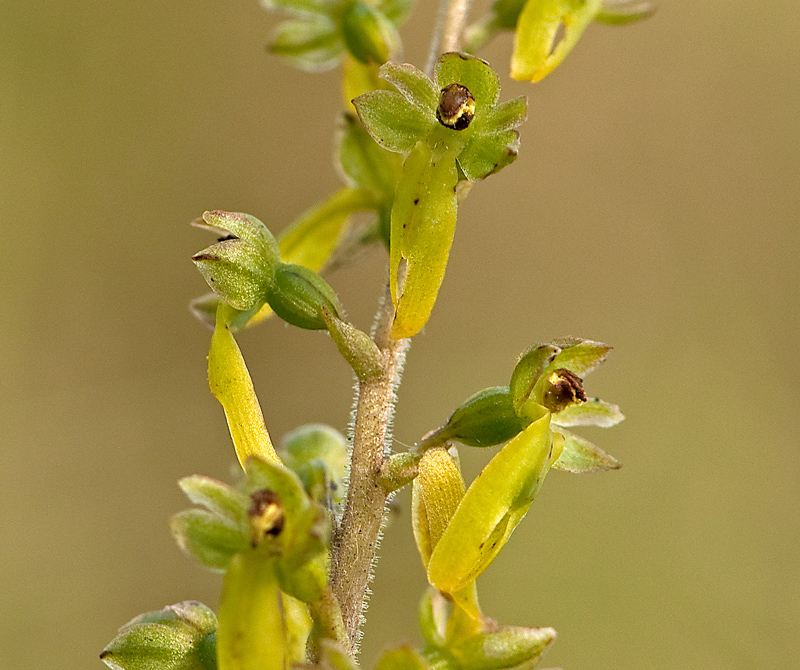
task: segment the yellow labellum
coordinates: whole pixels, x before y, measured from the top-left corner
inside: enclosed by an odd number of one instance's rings
[[[272,444],[264,422],[263,415],[250,376],[239,348],[227,324],[231,312],[227,305],[221,304],[217,311],[216,324],[208,357],[208,369],[209,385],[213,394],[223,407],[238,459],[243,468],[248,457],[255,456],[277,464],[281,462]]]
[[[431,554],[428,565],[428,578],[430,583],[443,592],[456,594],[477,578],[494,559],[515,528],[527,512],[552,464],[560,454],[561,441],[555,444],[550,426],[550,413],[532,423],[505,446],[490,462],[470,486],[447,527]]]

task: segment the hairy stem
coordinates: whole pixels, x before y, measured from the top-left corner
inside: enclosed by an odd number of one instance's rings
[[[335,594],[341,606],[343,619],[350,643],[350,653],[356,654],[360,641],[362,613],[365,607],[367,587],[372,573],[388,495],[381,482],[380,473],[388,449],[389,429],[392,418],[396,388],[399,382],[403,362],[410,340],[393,340],[390,335],[394,312],[391,299],[386,295],[378,312],[374,340],[381,353],[381,373],[359,383],[353,439],[350,476],[346,505],[334,552],[332,567],[332,581]]]
[[[434,64],[440,54],[458,50],[460,45],[462,35],[471,3],[471,0],[441,0],[435,28],[430,48],[426,71],[428,75],[432,74]]]

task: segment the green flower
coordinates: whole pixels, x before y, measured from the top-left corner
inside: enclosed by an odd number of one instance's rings
[[[541,80],[561,63],[575,45],[585,29],[594,21],[611,25],[622,25],[651,16],[655,9],[652,3],[642,0],[496,0],[488,14],[468,29],[466,38],[467,48],[475,51],[492,38],[498,31],[515,31],[511,65],[511,78],[535,82]]]
[[[366,93],[353,101],[360,118],[373,139],[385,149],[406,155],[393,200],[390,228],[390,285],[396,312],[392,333],[395,338],[409,337],[417,333],[428,320],[445,272],[456,223],[458,182],[464,179],[472,181],[486,177],[516,160],[520,136],[515,129],[526,117],[527,105],[524,97],[498,104],[500,89],[498,78],[486,62],[463,53],[447,53],[438,59],[432,80],[410,64],[387,63],[380,68],[380,76],[395,87],[396,91],[377,90]]]
[[[581,378],[600,364],[610,351],[610,346],[591,341],[569,338],[533,347],[524,354],[515,367],[509,387],[490,388],[484,397],[477,394],[458,409],[448,423],[429,437],[422,446],[427,447],[451,440],[475,443],[475,434],[487,439],[516,433],[493,458],[467,490],[430,555],[427,566],[429,582],[441,591],[453,595],[463,592],[494,559],[529,509],[551,468],[580,472],[617,468],[620,463],[590,442],[568,431],[568,427],[586,425],[613,426],[624,418],[617,407],[597,399],[586,399]]]
[[[275,54],[286,58],[302,69],[309,71],[318,71],[331,68],[339,64],[344,54],[349,53],[362,64],[380,65],[400,51],[400,40],[396,27],[401,24],[407,15],[411,4],[405,0],[381,0],[375,3],[363,0],[262,0],[261,4],[265,9],[283,11],[293,17],[281,23],[269,48]]]

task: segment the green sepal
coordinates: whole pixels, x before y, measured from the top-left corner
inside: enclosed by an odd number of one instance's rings
[[[354,115],[343,113],[338,145],[338,160],[345,178],[353,185],[365,190],[373,197],[375,205],[391,200],[402,164],[402,158],[395,153],[386,150],[376,143]],[[308,263],[301,263],[309,267]]]
[[[273,280],[275,269],[279,261],[278,243],[261,221],[247,214],[217,211],[206,211],[202,218],[192,222],[195,226],[222,235],[223,239],[193,256],[192,259],[211,288],[225,302],[238,310],[258,309],[264,302],[264,295]]]
[[[274,558],[263,552],[251,550],[234,557],[225,576],[218,614],[219,624],[217,644],[219,670],[287,670],[289,646]]]
[[[445,646],[445,633],[447,621],[445,602],[439,591],[429,586],[421,600],[418,610],[419,625],[424,639],[428,646],[434,648],[439,648]]]
[[[366,93],[353,100],[358,115],[367,130],[376,142],[387,150],[402,153],[408,153],[424,138],[428,135],[436,122],[432,110],[424,109],[411,103],[407,98],[397,92],[379,90]]]
[[[575,45],[584,30],[594,19],[601,7],[603,0],[529,0],[524,6],[517,22],[511,65],[511,77],[518,80],[539,81],[559,65]],[[554,45],[562,26],[564,31],[563,38]]]
[[[407,17],[412,5],[412,0],[382,0],[379,4],[380,9],[386,17],[396,25],[401,25]]]
[[[385,63],[393,53],[397,51],[400,45],[400,39],[396,29],[390,20],[379,11],[358,0],[356,0],[345,9],[341,19],[341,32],[344,43],[350,53],[359,61],[365,64],[375,63],[379,65]]]
[[[513,370],[509,386],[513,406],[518,415],[521,411],[523,406],[530,398],[538,381],[554,360],[560,351],[560,347],[550,344],[542,344],[531,347],[521,356]]]
[[[487,114],[496,103],[499,97],[500,85],[499,79],[488,63],[474,56],[459,52],[451,52],[442,55],[437,61],[434,72],[434,80],[436,87],[440,90],[452,83],[457,83],[467,88],[475,98],[475,120]]]
[[[170,520],[170,529],[180,549],[190,557],[202,565],[214,571],[223,572],[228,569],[231,561],[235,555],[249,548],[248,534],[237,524],[205,510],[191,509],[176,514]]]
[[[360,670],[358,665],[340,642],[330,638],[322,638],[319,640],[318,665],[321,670]]]
[[[428,582],[445,593],[454,594],[476,579],[494,559],[533,502],[552,464],[561,454],[549,426],[550,418],[549,412],[531,424],[499,451],[470,486],[441,538],[432,553],[428,566]]]
[[[515,129],[499,133],[473,137],[458,157],[458,163],[466,178],[472,181],[485,178],[498,172],[515,161],[519,151],[519,134]]]
[[[246,213],[230,212],[218,210],[204,212],[201,218],[192,222],[193,226],[214,232],[222,236],[230,236],[241,239],[257,248],[263,255],[265,264],[277,265],[279,258],[278,244],[274,237],[265,224],[255,217]]]
[[[260,0],[260,4],[266,11],[282,11],[301,16],[312,15],[318,15],[327,16],[330,12],[330,4],[329,0]]]
[[[403,64],[392,62],[388,62],[380,68],[379,74],[381,78],[391,84],[410,102],[419,107],[431,110],[436,108],[439,103],[440,92],[431,80],[421,70],[410,64]]]
[[[216,648],[217,620],[212,610],[197,601],[185,601],[154,612],[149,612],[138,616],[123,626],[99,656],[111,670],[216,670]]]
[[[499,630],[480,632],[448,650],[457,660],[462,670],[501,670],[518,667],[524,664],[534,664],[558,636],[553,628],[529,628],[509,626],[502,626]]]
[[[333,290],[322,277],[305,266],[283,263],[276,269],[273,282],[267,293],[267,301],[275,313],[288,323],[304,329],[319,330],[328,328],[321,312],[324,309],[337,317],[341,316],[338,298]]]
[[[239,310],[248,310],[260,307],[264,302],[264,296],[272,279],[272,275],[262,264],[260,255],[256,249],[239,239],[221,241],[193,256],[192,260],[208,284],[226,303]]]
[[[553,430],[564,437],[564,445],[560,456],[553,466],[556,469],[567,471],[573,473],[585,473],[617,469],[623,466],[619,461],[589,441],[567,430],[554,425]]]
[[[276,564],[276,572],[281,590],[304,603],[313,603],[319,600],[328,582],[328,555],[320,550],[318,554],[300,563],[280,559]]]
[[[594,21],[608,25],[624,25],[648,18],[654,14],[656,10],[656,5],[651,2],[639,0],[625,0],[610,2],[606,1],[594,19]]]
[[[290,667],[294,664],[306,663],[308,659],[307,650],[307,642],[313,623],[308,604],[283,592],[281,599],[282,602],[286,632],[287,654]]]
[[[202,475],[192,475],[179,480],[178,485],[192,503],[204,507],[213,514],[227,521],[240,527],[244,533],[248,526],[247,511],[250,506],[250,499],[241,492],[220,481]]]
[[[306,424],[295,429],[285,435],[281,443],[281,454],[287,466],[296,471],[304,464],[316,459],[322,459],[328,466],[333,476],[340,480],[346,476],[349,463],[348,446],[348,440],[341,432],[325,424]]]
[[[281,23],[269,47],[270,52],[286,59],[299,68],[309,72],[317,72],[331,69],[337,65],[341,57],[342,43],[335,23],[327,16],[316,16],[308,19],[288,20]]]
[[[454,153],[448,152],[435,156],[428,141],[418,143],[406,159],[398,184],[391,216],[390,286],[397,313],[392,328],[392,336],[397,339],[414,336],[424,326],[430,315],[446,270],[447,262],[455,231],[457,212],[456,188],[458,177]],[[405,260],[405,278],[398,275]]]
[[[592,425],[606,428],[616,425],[625,418],[617,405],[603,401],[597,398],[593,398],[579,404],[574,404],[559,412],[554,417],[553,421],[560,426],[568,427]]]
[[[216,322],[216,314],[219,307],[222,302],[217,294],[212,292],[194,299],[190,303],[190,310],[197,320],[213,330]],[[266,304],[258,308],[247,310],[237,310],[231,307],[228,314],[228,325],[233,332],[245,327],[252,318],[263,309],[267,309],[271,314],[271,308]]]
[[[527,117],[528,108],[526,95],[496,104],[485,116],[480,122],[479,126],[482,133],[502,133],[517,127],[523,123]]]
[[[556,368],[565,368],[582,378],[601,364],[605,360],[612,349],[610,345],[595,341],[572,337],[555,339],[551,344],[561,349],[551,367]]]
[[[445,425],[424,442],[434,441],[438,443],[453,440],[472,447],[489,447],[506,442],[516,436],[524,427],[523,422],[514,410],[509,387],[491,387],[477,392],[455,410]]]
[[[396,649],[386,651],[379,659],[374,670],[429,670],[429,666],[419,654],[409,646],[404,646]]]
[[[494,21],[498,28],[505,30],[515,30],[521,12],[528,0],[496,0],[492,6],[491,11],[494,17]]]
[[[344,482],[349,464],[348,441],[340,432],[329,426],[321,424],[307,424],[292,431],[284,436],[281,446],[281,457],[285,464],[299,476],[307,492],[318,501],[323,501],[328,495],[334,503],[342,502],[345,492]],[[310,485],[314,485],[317,495],[312,495],[309,491]],[[320,492],[318,488],[321,483],[324,491]]]

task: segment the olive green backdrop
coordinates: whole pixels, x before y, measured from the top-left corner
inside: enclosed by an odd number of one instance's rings
[[[588,380],[588,391],[621,404],[629,419],[613,431],[585,431],[626,464],[620,472],[584,477],[553,473],[531,513],[479,584],[486,612],[504,624],[553,625],[561,634],[543,665],[588,670],[795,668],[800,617],[800,532],[798,418],[800,111],[800,10],[788,0],[762,4],[665,0],[653,20],[627,28],[593,26],[558,71],[536,86],[505,80],[503,98],[528,94],[530,111],[517,164],[475,188],[462,209],[448,274],[431,321],[410,351],[396,419],[396,438],[409,445],[479,387],[506,383],[517,354],[534,342],[571,333],[612,343],[616,348],[607,364]],[[168,534],[166,519],[188,505],[174,482],[194,472],[228,479],[234,459],[221,409],[208,392],[204,365],[209,336],[185,308],[205,287],[188,258],[211,240],[186,224],[208,208],[249,211],[277,231],[339,186],[329,159],[339,100],[335,76],[299,74],[264,52],[274,21],[254,0],[142,2],[0,0],[0,244],[2,248],[0,347],[0,668],[99,670],[97,655],[119,626],[138,613],[191,597],[215,606],[220,582],[181,556]],[[240,337],[273,437],[312,419],[345,428],[351,405],[351,376],[326,337],[270,322]],[[419,640],[414,612],[425,581],[412,543],[406,492],[384,538],[364,647],[365,666],[387,645]],[[383,281],[385,255],[373,249],[329,276],[355,323],[367,328]],[[407,25],[407,60],[424,62],[434,8],[423,2]],[[511,40],[500,39],[482,54],[505,74]],[[489,453],[468,453],[467,470],[474,473]]]

